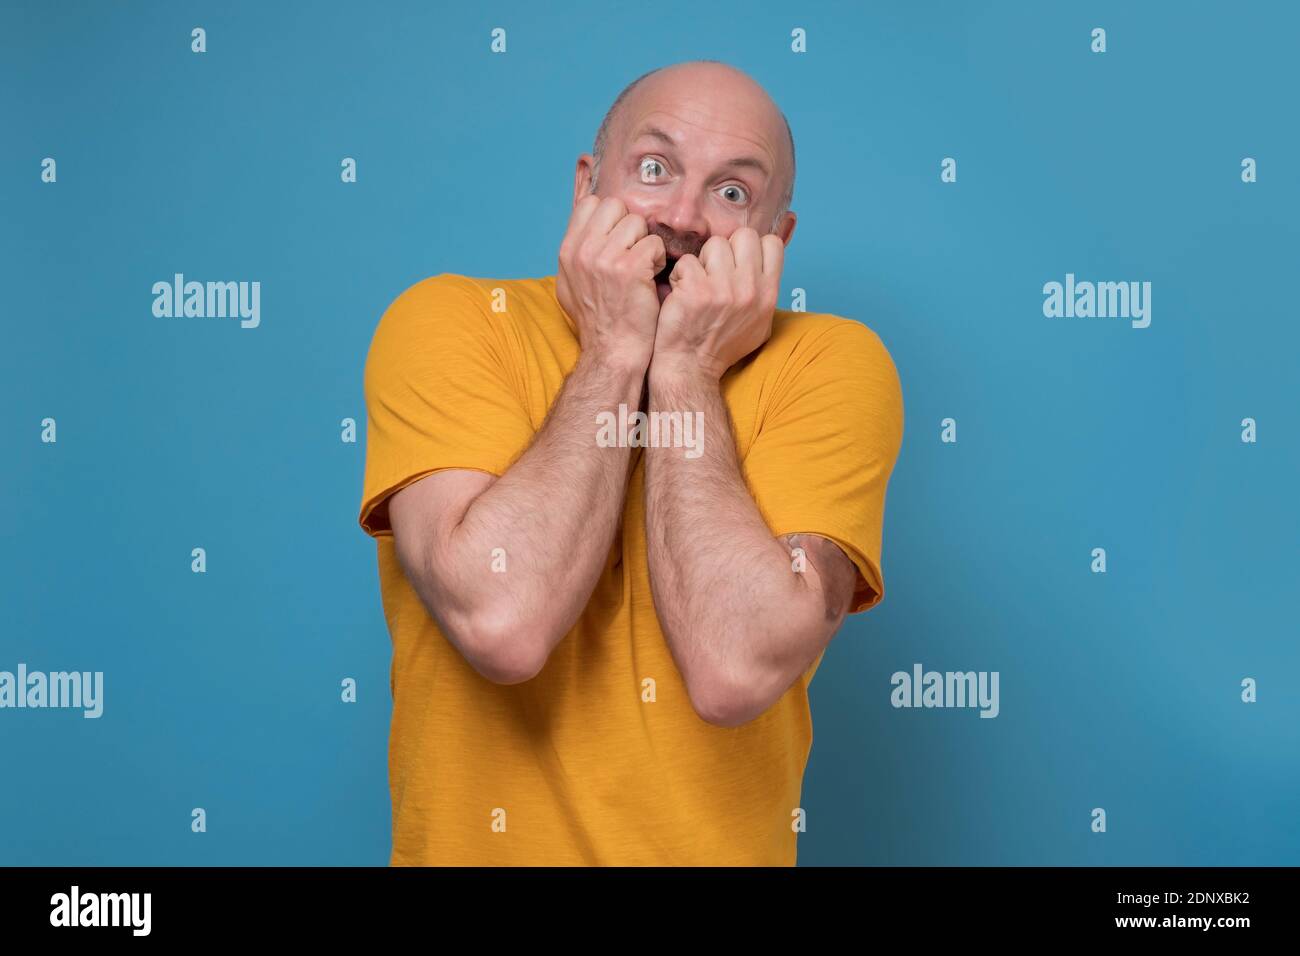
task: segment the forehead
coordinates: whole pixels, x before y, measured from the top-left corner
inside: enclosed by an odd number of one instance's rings
[[[781,165],[779,118],[773,104],[760,94],[735,83],[718,82],[709,89],[701,89],[701,80],[693,83],[663,82],[634,91],[625,107],[622,125],[622,144],[628,149],[651,129],[657,129],[673,139],[679,150],[703,153],[711,158],[727,159],[735,155],[755,155],[774,173]]]

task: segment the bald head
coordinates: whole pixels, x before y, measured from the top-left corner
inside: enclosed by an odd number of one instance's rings
[[[763,199],[772,232],[792,203],[795,174],[795,152],[792,134],[787,119],[764,89],[744,72],[716,60],[697,60],[661,67],[639,76],[619,93],[600,124],[592,151],[593,165],[590,192],[596,193],[602,163],[612,149],[625,145],[627,137],[646,125],[640,120],[665,113],[732,142],[751,141],[764,156],[766,194]]]

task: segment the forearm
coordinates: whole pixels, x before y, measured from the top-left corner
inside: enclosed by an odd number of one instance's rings
[[[457,599],[462,615],[484,622],[489,639],[537,640],[542,661],[572,626],[588,601],[606,561],[622,513],[629,471],[630,449],[597,445],[597,414],[626,403],[634,408],[640,401],[645,371],[632,363],[608,363],[584,352],[564,383],[544,423],[526,451],[476,499],[442,545],[441,566],[454,569]]]
[[[698,710],[739,695],[770,700],[784,688],[764,686],[783,679],[782,648],[790,646],[790,627],[815,619],[818,601],[804,575],[793,571],[790,551],[772,535],[746,487],[740,468],[728,413],[717,382],[707,376],[651,366],[649,378],[650,411],[703,411],[704,436],[702,456],[687,460],[681,448],[647,448],[645,493],[648,558],[653,597],[664,634]]]

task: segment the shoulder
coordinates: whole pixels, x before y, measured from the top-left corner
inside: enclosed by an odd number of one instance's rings
[[[772,407],[788,413],[797,408],[800,414],[824,414],[847,424],[845,428],[865,429],[883,443],[901,444],[905,413],[902,383],[894,361],[880,334],[863,323],[834,314],[778,311],[773,324],[773,334],[764,348],[766,367],[760,375],[771,384]]]
[[[477,307],[482,296],[479,283],[486,281],[454,273],[442,273],[420,280],[408,286],[395,297],[385,309],[381,322],[390,316],[411,317],[433,320],[451,310]]]
[[[774,317],[772,335],[764,347],[790,371],[823,369],[872,378],[892,380],[897,385],[899,377],[897,367],[885,343],[876,331],[860,321],[830,313],[817,313],[777,310]]]
[[[489,331],[491,324],[491,288],[502,283],[451,273],[441,273],[410,284],[387,304],[379,320],[371,346],[372,350],[391,345],[396,347]]]
[[[469,276],[456,273],[441,273],[411,284],[391,301],[381,317],[377,332],[402,333],[427,336],[477,334],[484,336],[499,334],[503,325],[518,324],[521,319],[534,321],[557,308],[554,296],[554,277],[504,279]]]
[[[481,284],[490,281],[452,273],[441,273],[410,284],[386,305],[373,332],[366,359],[366,375],[368,379],[380,371],[386,377],[401,369],[427,369],[445,366],[471,354],[499,352],[498,332],[492,320],[491,303]]]

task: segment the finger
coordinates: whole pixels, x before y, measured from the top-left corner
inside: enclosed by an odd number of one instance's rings
[[[735,271],[735,261],[731,243],[720,235],[713,235],[705,242],[698,258],[704,269],[709,275]]]
[[[600,197],[590,194],[585,196],[574,205],[565,234],[560,244],[560,258],[562,262],[567,261],[567,257],[575,255],[580,248],[584,239],[586,227],[601,201]]]
[[[746,227],[741,227],[733,232],[729,240],[729,244],[732,248],[736,267],[738,271],[745,271],[756,277],[762,276],[763,270],[763,250],[757,230]]]
[[[587,229],[590,234],[601,237],[607,236],[612,230],[627,214],[627,210],[622,200],[612,196],[603,198],[591,217],[587,225]]]
[[[588,194],[575,204],[571,215],[567,233],[576,235],[581,232],[586,226],[591,217],[600,204],[602,198],[594,194]]]
[[[779,281],[783,267],[785,244],[780,237],[773,234],[769,234],[762,237],[761,243],[762,255],[762,267],[764,276]]]
[[[622,249],[630,249],[642,238],[647,235],[648,230],[645,218],[637,214],[629,213],[617,222],[609,234],[611,243]]]
[[[680,257],[677,261],[672,272],[669,276],[669,284],[675,287],[683,281],[690,279],[700,279],[707,278],[706,270],[700,259],[690,253]]]
[[[665,248],[662,238],[656,234],[648,234],[634,244],[630,252],[639,261],[644,261],[648,267],[651,279],[665,267],[667,261]]]

